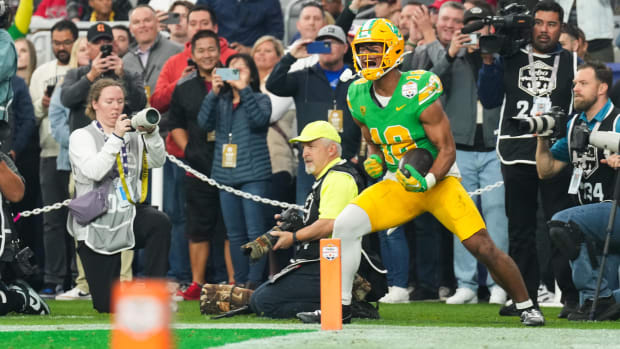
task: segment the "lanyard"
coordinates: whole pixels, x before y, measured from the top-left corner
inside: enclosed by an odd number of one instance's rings
[[[556,81],[559,64],[559,54],[555,55],[554,62],[550,79],[547,91],[542,91],[542,89],[538,89],[534,90],[536,96],[545,95],[545,94],[550,97],[552,90],[552,84],[557,83]],[[536,86],[536,70],[534,64],[533,55],[530,47],[528,47],[528,58],[530,69],[530,78],[533,90]]]
[[[126,180],[126,176],[125,175],[128,171],[128,160],[126,143],[123,138],[123,143],[120,154],[117,154],[116,158],[117,166],[123,189],[126,195],[128,201],[132,204],[136,204],[133,200],[130,194]],[[143,203],[146,198],[148,190],[148,163],[145,150],[142,154],[142,164],[141,183],[142,181],[141,190],[141,194],[140,198],[139,203]],[[103,129],[100,123],[96,120],[96,124],[103,134]],[[104,140],[107,141],[108,137],[104,134]]]

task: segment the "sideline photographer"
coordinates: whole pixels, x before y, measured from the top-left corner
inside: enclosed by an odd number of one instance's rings
[[[608,96],[609,89],[612,83],[612,72],[605,64],[592,62],[578,66],[573,89],[575,109],[583,111],[571,117],[567,127],[568,135],[560,139],[549,149],[549,138],[542,135],[538,137],[536,157],[538,174],[541,179],[553,178],[570,163],[574,165],[573,175],[567,192],[576,195],[581,206],[566,209],[555,214],[549,224],[551,238],[556,245],[571,261],[573,280],[583,300],[581,307],[568,314],[568,319],[573,321],[588,320],[594,294],[598,272],[596,258],[590,258],[601,255],[611,202],[602,202],[612,199],[614,187],[615,169],[620,166],[620,157],[592,144],[589,135],[593,132],[607,131],[620,132],[620,109],[614,106]],[[620,318],[620,307],[612,296],[611,287],[618,288],[618,258],[609,278],[602,283],[595,320],[615,320]],[[614,225],[615,230],[612,236],[612,246],[620,244],[620,221]]]
[[[342,210],[363,188],[363,177],[346,161],[341,159],[341,137],[333,126],[325,121],[316,121],[306,125],[299,136],[289,141],[303,144],[303,157],[307,173],[316,177],[312,189],[306,198],[305,207],[309,211],[303,218],[303,228],[289,227],[290,231],[272,231],[268,233],[274,238],[273,250],[286,249],[295,244],[295,254],[294,261],[271,279],[257,288],[251,296],[250,305],[252,311],[259,315],[276,318],[294,318],[298,312],[310,312],[320,308],[320,286],[319,239],[331,236],[335,219]],[[256,242],[251,242],[244,247],[256,249]]]
[[[533,10],[533,25],[531,29],[531,43],[509,55],[495,57],[483,53],[483,65],[479,73],[478,86],[480,100],[485,108],[493,108],[502,105],[503,112],[500,118],[497,150],[501,163],[509,230],[509,254],[516,262],[523,276],[530,297],[536,302],[539,283],[541,279],[537,251],[536,227],[537,223],[538,195],[540,190],[545,218],[549,219],[554,213],[571,206],[571,201],[565,190],[570,174],[566,171],[552,181],[539,180],[535,166],[536,141],[534,132],[521,129],[521,121],[551,111],[552,105],[570,113],[572,109],[571,89],[576,61],[575,55],[563,49],[558,43],[564,10],[554,1],[545,0],[537,3]],[[577,295],[570,278],[568,262],[559,260],[562,256],[553,250],[551,255],[553,270],[564,297],[566,303],[576,304]],[[513,304],[502,308],[500,315],[517,315]],[[519,38],[509,38],[503,45],[511,45]],[[485,52],[485,37],[480,37],[480,45]],[[505,20],[514,23],[517,16],[513,15],[513,20]]]
[[[130,119],[122,112],[125,100],[125,93],[120,82],[110,79],[101,79],[94,83],[88,94],[86,113],[93,121],[87,126],[73,132],[70,137],[69,154],[75,182],[76,197],[69,206],[69,217],[67,225],[69,232],[78,242],[77,251],[81,259],[92,296],[93,306],[98,312],[110,312],[110,295],[113,284],[120,274],[121,260],[121,251],[136,248],[144,248],[144,276],[149,277],[166,277],[171,226],[168,217],[154,207],[142,204],[146,198],[148,187],[148,169],[163,166],[165,159],[164,143],[158,132],[159,114],[153,109],[147,109]],[[130,132],[132,128],[139,132]]]

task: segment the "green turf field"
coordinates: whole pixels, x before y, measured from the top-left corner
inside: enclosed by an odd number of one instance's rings
[[[396,347],[455,348],[467,347],[536,348],[570,347],[579,348],[620,347],[620,322],[576,323],[558,319],[559,308],[542,308],[548,322],[544,328],[524,329],[517,317],[502,317],[497,314],[498,306],[486,304],[468,305],[449,305],[425,302],[394,305],[382,305],[380,309],[382,320],[354,320],[353,325],[345,325],[344,330],[335,333],[321,332],[318,325],[304,325],[295,320],[271,320],[250,315],[238,316],[229,319],[211,320],[199,313],[198,302],[179,302],[179,309],[174,318],[174,335],[178,348],[200,348],[226,345],[232,347],[292,347],[325,348],[348,346],[363,348],[386,348],[390,342],[395,342]],[[3,348],[105,348],[109,345],[110,317],[94,312],[89,301],[49,301],[53,313],[49,316],[7,316],[0,319],[0,342]]]

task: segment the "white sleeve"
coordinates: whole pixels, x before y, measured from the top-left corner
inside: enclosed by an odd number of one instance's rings
[[[285,114],[289,110],[290,110],[294,102],[293,97],[283,97],[277,96],[270,92],[267,92],[271,102],[272,108],[272,112],[270,118],[270,125],[280,120]]]
[[[100,181],[112,168],[115,164],[116,159],[116,155],[120,152],[122,145],[121,139],[115,136],[109,137],[100,151],[97,153],[95,142],[88,130],[78,129],[71,134],[69,142],[69,156],[72,168],[76,176],[76,181],[80,181],[78,176],[93,181]]]
[[[147,150],[147,160],[150,168],[155,168],[162,167],[166,160],[166,156],[165,145],[163,140],[159,133],[159,127],[157,126],[155,130],[149,134],[150,133],[144,133],[144,139],[146,144]]]

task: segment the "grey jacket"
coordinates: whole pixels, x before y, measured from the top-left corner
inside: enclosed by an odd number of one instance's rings
[[[476,130],[476,123],[478,96],[477,91],[477,76],[473,73],[479,69],[472,65],[472,57],[466,57],[466,50],[462,49],[451,62],[447,57],[447,49],[437,40],[422,47],[404,61],[402,70],[428,69],[439,76],[444,86],[444,92],[440,100],[449,119],[456,144],[473,146]],[[483,109],[483,133],[485,146],[491,148],[496,146],[496,131],[499,125],[500,107],[491,109]]]
[[[145,84],[145,85],[150,87],[151,95],[154,91],[158,78],[163,66],[170,57],[182,51],[183,51],[183,46],[167,39],[158,34],[155,41],[149,50],[149,55],[147,61],[146,67],[143,66],[138,53],[138,46],[136,42],[130,47],[128,52],[123,58],[123,65],[126,70],[141,75]]]
[[[66,75],[62,86],[61,101],[63,105],[71,110],[69,121],[71,131],[87,126],[92,121],[85,115],[86,101],[92,82],[87,79],[86,75],[90,70],[90,65],[69,70]],[[124,76],[122,80],[125,90],[125,107],[123,112],[130,115],[143,109],[146,104],[146,98],[143,80],[139,74],[133,73],[124,68]]]

